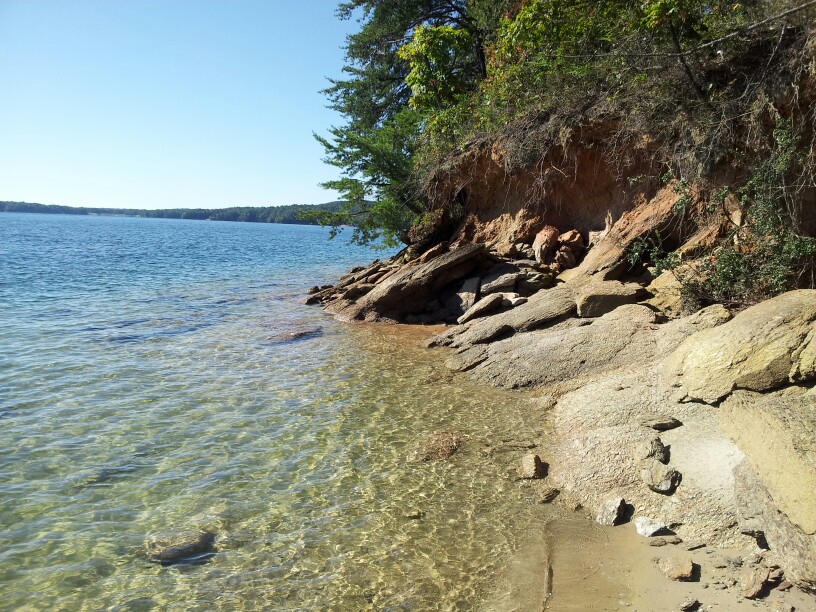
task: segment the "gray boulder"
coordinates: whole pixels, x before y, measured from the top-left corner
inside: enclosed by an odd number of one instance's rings
[[[515,265],[503,262],[494,266],[485,277],[481,280],[481,294],[486,295],[495,292],[513,288],[518,280],[522,275],[520,269]]]
[[[486,316],[493,313],[503,307],[505,303],[504,295],[499,293],[494,293],[484,297],[477,302],[456,320],[459,324],[463,324],[471,320]]]

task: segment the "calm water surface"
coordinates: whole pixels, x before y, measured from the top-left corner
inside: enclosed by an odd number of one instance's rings
[[[12,610],[208,610],[219,609],[376,610],[478,609],[512,587],[505,578],[509,558],[541,526],[541,507],[530,502],[530,490],[507,475],[508,466],[524,451],[499,449],[503,440],[535,436],[526,405],[516,397],[474,388],[445,372],[439,356],[418,347],[422,333],[402,328],[341,325],[300,301],[308,286],[333,281],[338,275],[381,254],[326,239],[327,232],[316,227],[0,213],[0,608]],[[200,528],[217,534],[215,556],[202,565],[164,567],[148,562],[144,543],[154,533]],[[419,435],[438,429],[457,429],[467,444],[449,463],[409,464],[404,459]],[[294,331],[314,332],[297,342],[280,337]]]

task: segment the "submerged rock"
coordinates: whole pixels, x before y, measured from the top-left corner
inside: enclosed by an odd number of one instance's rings
[[[267,337],[266,341],[273,343],[285,343],[314,338],[320,336],[322,333],[322,327],[315,327],[306,329],[284,332]]]
[[[163,565],[186,564],[197,564],[202,563],[211,558],[217,552],[214,545],[216,537],[214,533],[199,531],[182,531],[180,532],[161,534],[150,537],[146,543],[148,558],[151,562],[159,563]]]
[[[435,431],[420,442],[419,447],[407,455],[406,459],[410,462],[425,462],[435,460],[445,460],[449,458],[461,447],[462,441],[460,434],[450,431]]]

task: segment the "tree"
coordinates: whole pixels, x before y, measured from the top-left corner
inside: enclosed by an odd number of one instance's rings
[[[486,75],[485,48],[499,21],[502,7],[512,4],[509,0],[351,0],[340,4],[337,13],[342,20],[361,14],[361,31],[348,37],[345,49],[345,78],[332,81],[325,91],[331,106],[347,119],[344,125],[331,128],[329,137],[314,135],[326,150],[326,162],[341,169],[342,178],[324,183],[324,187],[337,190],[347,203],[340,212],[315,215],[323,224],[335,226],[352,223],[355,227],[352,239],[363,244],[379,239],[390,245],[408,241],[406,230],[426,209],[417,187],[413,161],[418,137],[431,114],[475,88]]]

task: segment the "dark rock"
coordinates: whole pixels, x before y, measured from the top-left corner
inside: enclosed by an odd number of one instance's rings
[[[356,300],[370,292],[376,285],[367,283],[360,282],[350,286],[342,293],[342,298],[346,300]]]
[[[556,253],[554,259],[554,263],[558,265],[563,270],[574,268],[577,264],[577,260],[574,253],[569,249],[562,247]]]
[[[672,417],[666,416],[658,416],[650,418],[641,421],[641,425],[660,431],[667,431],[682,426],[682,422]]]
[[[479,277],[472,277],[464,282],[454,295],[446,301],[445,306],[454,317],[460,317],[475,304],[479,293],[480,281]]]
[[[313,286],[308,290],[308,294],[312,294],[316,293],[320,291],[320,287],[318,286]]]
[[[159,563],[163,565],[188,564],[200,564],[212,557],[217,552],[214,544],[216,535],[212,533],[199,531],[183,531],[181,532],[152,536],[146,543],[148,558],[151,562]]]

